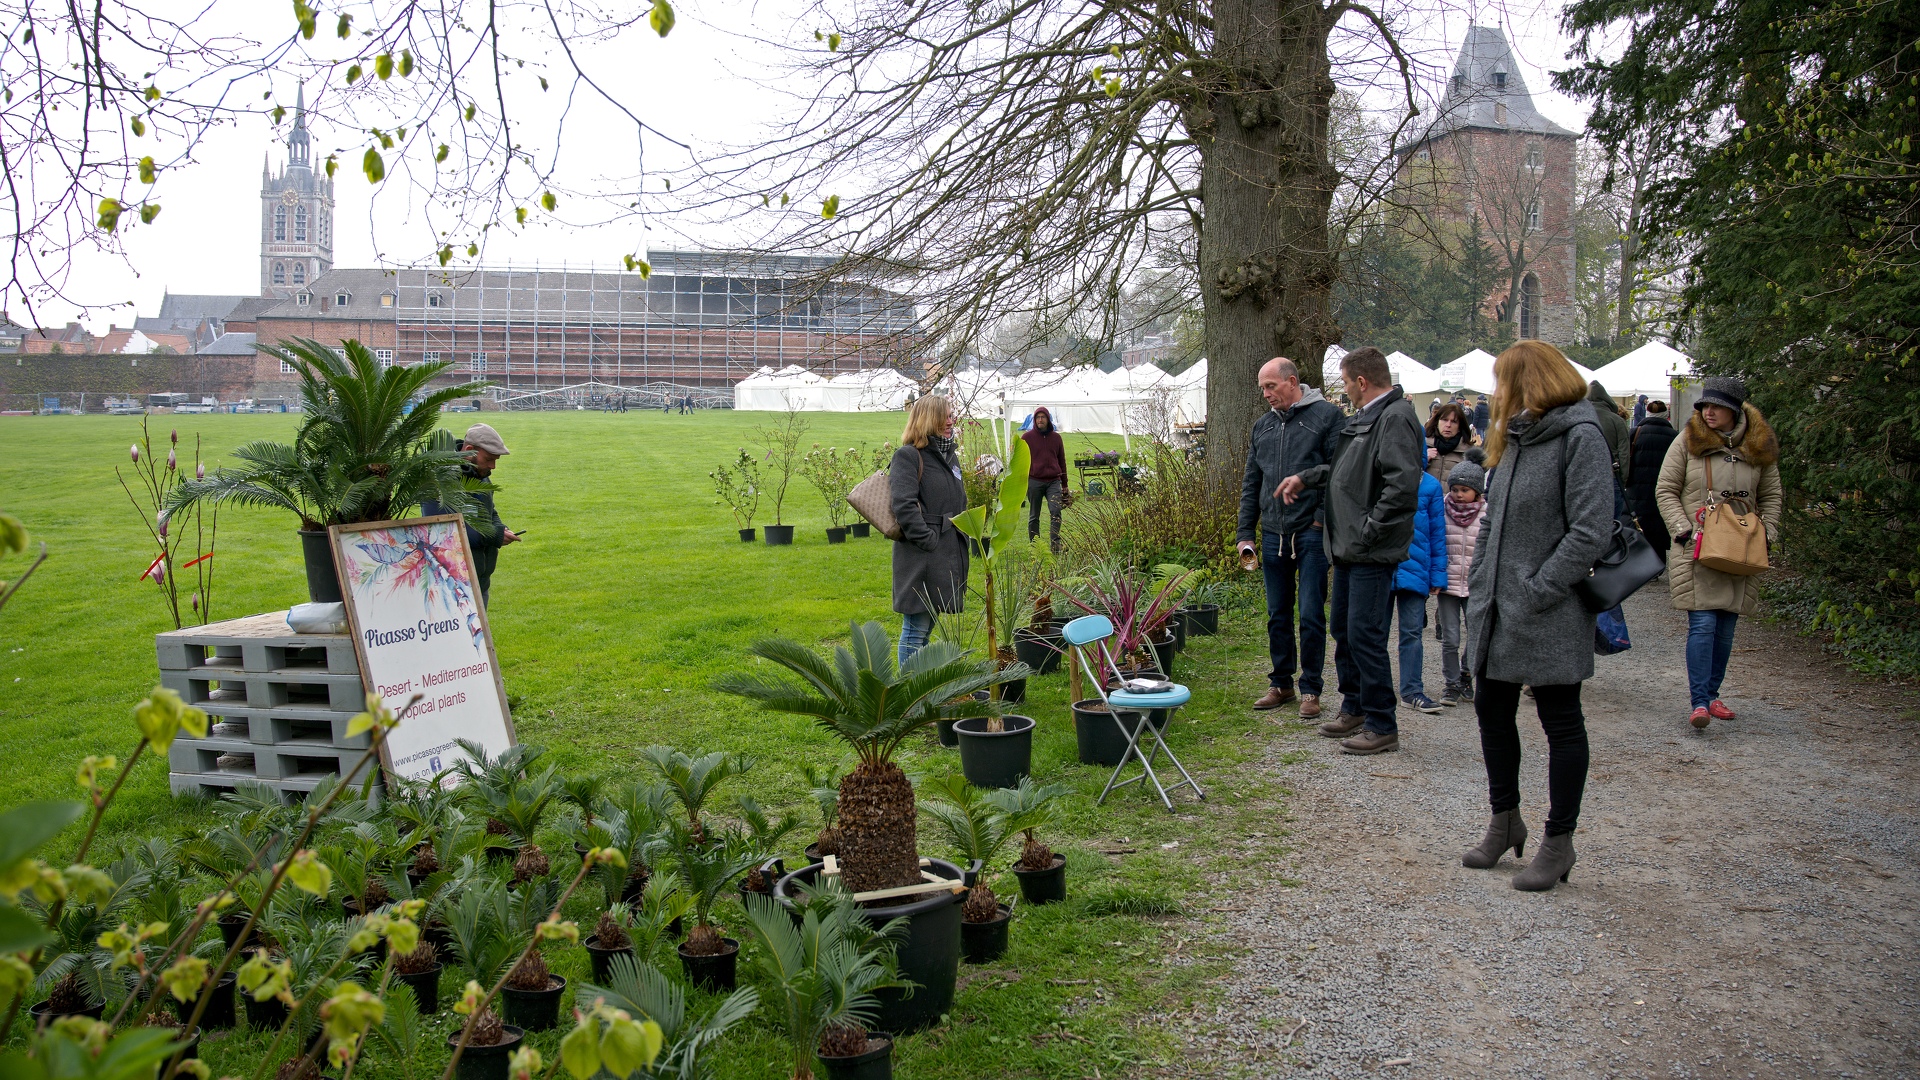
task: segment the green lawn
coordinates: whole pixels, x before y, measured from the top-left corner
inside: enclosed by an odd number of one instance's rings
[[[520,740],[547,745],[567,769],[628,775],[646,744],[755,753],[759,768],[723,792],[794,807],[803,801],[797,762],[835,760],[836,746],[802,720],[773,718],[706,689],[716,675],[743,665],[743,648],[756,637],[779,633],[817,646],[844,640],[849,619],[881,618],[898,632],[890,607],[888,543],[880,537],[827,546],[822,501],[796,476],[783,517],[799,528],[793,548],[741,545],[706,476],[772,414],[490,414],[513,452],[497,475],[501,516],[528,540],[504,551],[492,586],[492,623]],[[1053,845],[1069,854],[1071,903],[1018,912],[1008,959],[967,972],[950,1023],[902,1043],[895,1062],[906,1077],[1140,1075],[1179,1058],[1180,1038],[1162,1018],[1202,994],[1212,961],[1162,958],[1197,929],[1190,917],[1096,913],[1180,905],[1191,918],[1204,912],[1208,885],[1262,848],[1257,829],[1277,836],[1278,797],[1251,768],[1265,742],[1243,703],[1264,684],[1264,643],[1250,618],[1188,649],[1180,676],[1196,690],[1172,741],[1209,789],[1210,801],[1169,814],[1135,788],[1095,808],[1106,770],[1077,765],[1064,675],[1034,680],[1027,711],[1039,719],[1035,776],[1075,787]],[[0,806],[74,794],[73,769],[86,753],[127,753],[135,741],[128,710],[156,681],[153,634],[171,628],[154,586],[139,579],[151,543],[112,476],[138,432],[138,418],[14,417],[0,419],[0,509],[19,516],[52,557],[0,617]],[[221,521],[214,615],[224,618],[277,609],[306,598],[292,519],[262,511],[229,511]],[[108,852],[137,835],[188,833],[207,817],[200,805],[171,798],[163,766],[147,760],[126,786],[102,830]],[[291,416],[185,416],[151,418],[160,441],[177,424],[183,448],[202,437],[213,460],[241,441],[286,436]],[[811,414],[808,442],[874,444],[898,436],[898,415]],[[729,1040],[722,1076],[781,1076],[773,1034],[756,1020]],[[205,1048],[216,1075],[240,1071],[259,1042],[235,1035]],[[957,759],[927,737],[903,755],[910,774],[957,770]],[[369,1059],[355,1075],[405,1077],[402,1065]],[[585,976],[584,953],[561,949],[560,973]],[[1070,437],[1071,447],[1118,448],[1118,436]],[[438,1049],[411,1063],[413,1074],[438,1075]],[[938,851],[923,828],[923,852]]]

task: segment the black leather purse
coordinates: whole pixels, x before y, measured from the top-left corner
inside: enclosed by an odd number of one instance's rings
[[[1612,536],[1607,547],[1591,566],[1588,575],[1575,583],[1574,590],[1587,610],[1596,614],[1614,608],[1664,571],[1666,565],[1641,532],[1615,519]]]

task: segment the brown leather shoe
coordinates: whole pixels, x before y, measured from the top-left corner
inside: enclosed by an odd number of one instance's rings
[[[1269,710],[1288,704],[1296,700],[1296,693],[1291,687],[1271,687],[1252,705],[1253,709],[1262,711]]]
[[[1299,716],[1303,721],[1319,717],[1322,713],[1319,694],[1304,694],[1300,695]]]
[[[1331,721],[1319,725],[1318,732],[1325,737],[1334,738],[1343,738],[1352,734],[1360,729],[1365,721],[1363,716],[1341,712]]]
[[[1368,730],[1363,730],[1352,737],[1341,741],[1340,746],[1343,753],[1358,755],[1370,755],[1396,751],[1400,748],[1397,734],[1384,734]]]

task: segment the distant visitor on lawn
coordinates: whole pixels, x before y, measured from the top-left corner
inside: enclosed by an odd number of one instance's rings
[[[491,577],[496,566],[500,549],[505,545],[519,541],[521,536],[505,527],[495,507],[493,490],[483,489],[470,492],[490,527],[484,531],[469,523],[467,531],[483,607],[488,602]],[[475,423],[455,445],[468,460],[462,467],[463,476],[475,479],[487,480],[499,464],[499,460],[510,453],[497,431],[487,423]],[[422,502],[422,515],[429,516],[447,513],[437,501],[429,499]]]

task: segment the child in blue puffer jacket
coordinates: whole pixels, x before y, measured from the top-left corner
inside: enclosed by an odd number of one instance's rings
[[[1399,692],[1403,703],[1424,713],[1439,713],[1442,707],[1425,695],[1422,674],[1424,659],[1422,634],[1427,625],[1427,598],[1448,588],[1448,554],[1444,510],[1445,490],[1438,479],[1428,474],[1422,476],[1408,557],[1396,570],[1393,592],[1399,625]]]

